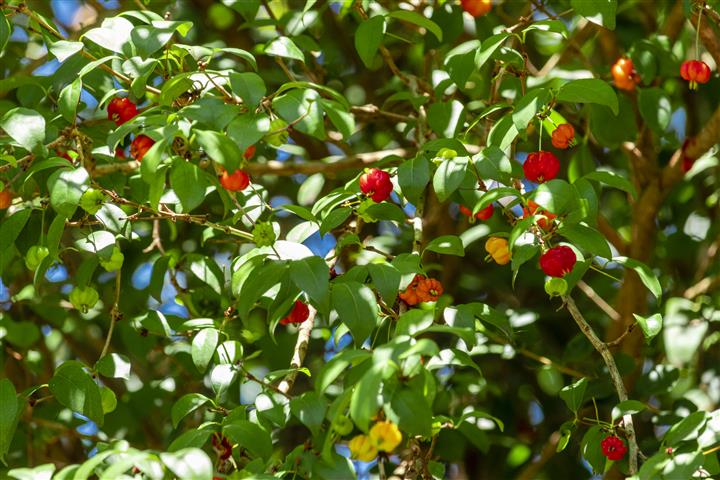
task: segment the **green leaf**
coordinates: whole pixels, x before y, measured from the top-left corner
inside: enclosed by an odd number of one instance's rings
[[[656,132],[660,134],[666,130],[670,123],[673,111],[670,98],[665,91],[659,88],[646,88],[644,89],[638,89],[638,105],[641,115],[647,124]]]
[[[53,473],[56,468],[54,464],[48,463],[32,468],[17,468],[13,469],[8,472],[9,477],[19,480],[49,480],[53,477]],[[61,476],[56,474],[55,478],[57,479]],[[73,468],[79,468],[76,464]]]
[[[451,138],[455,137],[460,129],[463,125],[465,120],[465,107],[463,103],[457,100],[450,100],[452,101],[432,103],[427,110],[428,123],[432,130],[441,137],[447,138]]]
[[[131,35],[134,25],[128,20],[122,17],[111,17],[104,20],[100,27],[91,29],[81,36],[81,39],[86,38],[106,49],[119,54],[125,53],[124,48],[131,46]]]
[[[268,460],[272,454],[272,441],[269,433],[257,424],[244,420],[236,420],[224,426],[223,433],[229,437],[232,441],[237,443],[248,451],[253,456],[262,458]]]
[[[327,99],[321,98],[319,100],[323,110],[332,123],[342,135],[345,140],[349,139],[353,134],[355,130],[355,123],[353,115],[346,110],[343,104]]]
[[[270,120],[268,116],[264,114],[245,113],[238,116],[231,121],[227,127],[227,134],[239,147],[243,151],[251,145],[253,145],[263,138],[266,133],[270,131]]]
[[[235,295],[238,297],[238,314],[242,319],[246,318],[256,301],[267,291],[282,280],[287,273],[288,266],[287,262],[277,262],[271,261],[252,270],[253,276],[249,279],[243,282],[239,290],[234,290]]]
[[[8,452],[17,427],[24,403],[19,401],[13,384],[8,378],[4,378],[0,380],[0,459],[5,464],[5,457]]]
[[[111,378],[122,378],[129,381],[131,369],[131,363],[127,356],[114,353],[103,356],[96,364],[95,368],[97,372],[106,377]]]
[[[389,17],[412,23],[429,31],[441,42],[443,37],[442,30],[436,23],[420,14],[413,11],[405,10],[398,10],[388,13]]]
[[[626,400],[617,404],[612,410],[612,421],[613,423],[617,420],[625,415],[632,415],[641,412],[647,408],[645,404],[639,401],[635,400]]]
[[[232,174],[238,167],[242,158],[243,152],[235,143],[226,136],[217,131],[205,130],[194,130],[198,144],[200,145],[210,158],[221,165]]]
[[[560,20],[556,20],[548,19],[534,22],[529,26],[522,31],[523,35],[530,31],[551,32],[556,33],[560,35],[567,40],[568,36],[568,31],[566,25]]]
[[[558,179],[554,179],[547,182],[540,184],[533,194],[534,201],[538,203],[541,207],[547,211],[557,215],[562,215],[569,212],[577,206],[574,203],[576,193],[570,184],[563,180]]]
[[[184,37],[192,26],[192,22],[167,21],[162,20],[160,21],[153,21],[151,25],[144,25],[136,26],[131,32],[131,39],[141,57],[149,57],[162,48],[171,40],[176,31]]]
[[[293,128],[319,139],[325,139],[325,133],[322,110],[319,102],[320,96],[315,90],[309,89],[294,89],[280,96],[275,97],[272,103],[273,109],[277,112],[279,116],[289,124],[294,124]]]
[[[366,371],[362,377],[357,383],[353,391],[350,403],[350,415],[360,430],[367,432],[369,427],[370,419],[376,415],[380,405],[378,398],[382,382],[385,365],[381,364],[374,364],[370,369]]]
[[[80,94],[82,89],[82,79],[78,77],[74,81],[63,88],[59,95],[58,104],[61,115],[69,122],[74,124],[77,112],[77,109],[80,98]]]
[[[403,194],[411,203],[416,204],[420,202],[420,199],[430,179],[430,162],[423,156],[416,156],[415,158],[407,160],[400,165],[397,170],[398,182]]]
[[[666,433],[663,439],[663,444],[670,446],[674,446],[683,441],[696,439],[699,434],[706,423],[707,417],[707,413],[704,411],[696,411],[685,417],[680,422],[673,425]]]
[[[329,307],[330,294],[329,279],[329,268],[325,261],[320,257],[316,256],[312,256],[291,263],[289,269],[290,277],[294,284],[301,290],[307,293],[310,298],[316,305],[321,312],[326,312]]]
[[[598,25],[603,26],[611,30],[615,29],[616,22],[617,0],[571,0],[570,3],[576,14],[582,15],[590,21]]]
[[[499,33],[488,38],[483,41],[481,47],[476,51],[475,58],[475,66],[479,69],[490,59],[495,52],[504,42],[509,37],[509,33]]]
[[[14,244],[16,240],[25,226],[32,212],[32,209],[23,209],[16,212],[10,216],[5,218],[0,221],[2,228],[0,228],[0,275],[5,267],[9,264],[15,253]]]
[[[598,170],[581,177],[588,180],[594,180],[607,185],[624,191],[632,195],[637,200],[637,191],[630,181],[626,178],[611,171]]]
[[[428,401],[422,393],[409,388],[402,388],[395,391],[392,397],[390,405],[385,407],[388,412],[389,419],[398,425],[401,430],[411,435],[418,435],[429,438],[432,434],[432,424],[433,414],[432,410],[428,404]]]
[[[602,80],[593,78],[581,79],[571,81],[563,85],[557,95],[557,101],[576,103],[591,103],[608,106],[616,116],[619,111],[619,107],[617,95],[611,86],[606,82]]]
[[[581,441],[581,451],[583,456],[591,466],[594,473],[601,473],[605,470],[606,458],[602,455],[601,442],[607,435],[598,424],[589,428]]]
[[[165,465],[179,478],[190,480],[211,480],[214,470],[212,461],[204,451],[198,448],[187,448],[172,453],[164,452],[159,454],[160,458]]]
[[[204,328],[197,333],[193,339],[191,353],[193,362],[197,368],[201,373],[205,372],[215,352],[219,338],[219,332],[214,328]]]
[[[583,403],[584,397],[588,382],[587,378],[581,378],[581,379],[570,385],[563,388],[559,394],[561,398],[572,412],[577,412]]]
[[[47,183],[50,194],[50,204],[57,213],[67,218],[71,218],[79,204],[80,198],[89,184],[89,174],[83,167],[75,169],[60,169],[54,172],[48,179]]]
[[[663,325],[663,317],[659,314],[655,314],[649,317],[644,317],[636,314],[632,314],[640,326],[645,338],[646,342],[649,343],[656,335],[660,333]]]
[[[387,305],[394,305],[397,295],[401,279],[401,275],[398,269],[392,265],[387,263],[369,263],[368,270],[374,285]]]
[[[56,369],[54,375],[49,382],[49,388],[57,401],[62,405],[85,416],[102,427],[104,417],[100,389],[93,379],[85,370],[80,362],[70,360],[65,362]]]
[[[462,183],[464,179],[468,161],[467,157],[457,157],[443,161],[438,167],[433,178],[433,186],[439,200],[442,202],[446,201],[450,196]]]
[[[520,98],[517,102],[512,118],[516,129],[521,130],[525,130],[537,114],[550,102],[551,98],[550,91],[544,88],[539,88],[528,93]]]
[[[186,257],[186,261],[195,277],[210,287],[217,295],[222,295],[225,282],[225,277],[221,269],[213,259],[200,254],[190,254]]]
[[[266,93],[266,87],[262,78],[254,72],[245,72],[241,73],[230,73],[230,84],[233,92],[241,98],[247,107],[253,109],[257,107]]]
[[[340,319],[350,330],[356,345],[361,345],[365,340],[371,334],[377,323],[377,319],[378,305],[374,294],[370,288],[356,281],[347,281],[349,282],[334,283],[331,296],[333,308],[340,313]]]
[[[191,393],[183,396],[178,401],[174,403],[171,409],[171,419],[173,427],[176,428],[181,420],[186,416],[210,401],[210,399],[203,395],[198,393]]]
[[[379,48],[382,43],[386,28],[386,20],[384,16],[378,15],[362,22],[358,27],[355,33],[355,46],[361,59],[367,68],[371,68],[376,54]]]
[[[198,429],[196,430],[190,430],[183,433],[171,442],[167,449],[168,452],[176,452],[176,451],[191,447],[200,448],[204,447],[207,442],[210,438],[213,432],[209,429]]]
[[[12,27],[8,18],[3,12],[0,16],[0,54],[2,54],[7,44],[12,33]]]
[[[626,257],[613,257],[612,261],[634,270],[639,276],[643,283],[659,301],[662,295],[662,288],[658,279],[649,267],[640,261]]]
[[[425,251],[432,251],[437,253],[449,255],[464,256],[464,248],[461,240],[458,236],[452,235],[445,235],[443,236],[437,237],[430,241],[425,248]]]
[[[305,58],[303,53],[291,39],[285,36],[281,36],[271,41],[265,49],[265,54],[271,56],[286,58],[304,62]]]
[[[304,393],[299,397],[292,398],[290,402],[290,407],[292,414],[302,422],[306,426],[310,429],[313,435],[317,435],[324,420],[327,409],[327,404],[324,398],[313,391],[309,391]]]
[[[45,129],[46,123],[44,117],[36,111],[21,107],[9,110],[0,120],[0,126],[14,141],[27,150],[32,152],[41,147],[45,137]]]
[[[564,225],[556,232],[561,235],[577,246],[585,250],[594,255],[609,259],[613,257],[607,241],[603,235],[595,229],[586,225],[580,224],[575,224],[571,225]]]
[[[66,59],[74,55],[80,51],[84,48],[84,43],[76,41],[71,41],[61,40],[56,42],[49,45],[49,51],[57,58],[60,63],[64,62]]]
[[[362,350],[346,349],[331,358],[322,368],[315,381],[315,388],[318,393],[324,393],[331,384],[351,366],[355,366],[368,359],[371,355],[368,351]]]
[[[177,196],[180,202],[181,212],[186,213],[191,211],[203,203],[206,197],[206,188],[209,184],[206,174],[196,165],[183,159],[176,159],[170,172],[169,178],[171,187]]]

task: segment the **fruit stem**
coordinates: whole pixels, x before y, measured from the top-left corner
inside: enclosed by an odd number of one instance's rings
[[[539,119],[539,139],[538,150],[541,151],[542,151],[542,142],[543,124],[543,120],[541,119]]]
[[[701,26],[702,12],[702,6],[698,11],[698,20],[696,28],[695,50],[695,53],[696,59],[699,59],[699,38]]]

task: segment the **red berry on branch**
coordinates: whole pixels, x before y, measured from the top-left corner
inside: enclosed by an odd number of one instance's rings
[[[256,153],[256,149],[255,145],[250,145],[244,152],[243,157],[247,160],[249,160],[254,157],[255,153]]]
[[[284,318],[279,323],[283,325],[292,324],[297,324],[305,322],[309,317],[309,309],[308,305],[297,299],[291,312]]]
[[[636,86],[640,82],[640,78],[635,70],[634,65],[631,59],[624,57],[620,57],[612,67],[611,71],[616,87],[622,90],[630,91],[634,91]]]
[[[561,149],[565,149],[574,144],[575,131],[572,125],[568,124],[561,124],[553,131],[551,137],[552,145],[556,148]]]
[[[220,182],[223,187],[224,188],[229,191],[241,191],[245,189],[250,183],[250,179],[248,175],[245,171],[239,169],[231,174],[226,171],[223,171],[220,177]]]
[[[138,161],[141,161],[144,156],[150,148],[154,145],[155,141],[151,138],[145,135],[138,135],[131,144],[130,149],[130,153],[133,158]]]
[[[542,183],[554,179],[558,174],[560,167],[560,162],[553,153],[545,151],[537,151],[529,154],[523,165],[523,170],[526,178],[531,181],[538,183]]]
[[[463,10],[469,13],[474,17],[477,17],[485,15],[491,11],[492,7],[492,0],[461,0],[461,3]]]
[[[627,451],[625,444],[622,439],[614,435],[611,435],[602,440],[601,444],[602,454],[610,460],[616,461],[622,459]]]
[[[487,220],[493,216],[494,210],[494,205],[490,204],[475,214],[475,218],[479,220]],[[463,205],[460,205],[459,209],[462,214],[468,217],[472,217],[472,211]]]
[[[571,272],[577,260],[575,252],[569,246],[558,246],[550,249],[543,254],[540,258],[540,265],[544,273],[552,277],[562,277]]]
[[[393,186],[388,173],[382,170],[372,168],[362,175],[359,180],[360,190],[366,195],[372,198],[374,202],[379,203],[389,198],[391,193],[393,190]]]
[[[682,63],[680,71],[680,75],[684,80],[689,81],[689,89],[694,90],[698,89],[698,84],[704,84],[709,81],[711,73],[710,67],[704,62],[697,60],[690,60]]]
[[[116,97],[111,100],[108,106],[108,119],[114,121],[118,126],[123,124],[135,117],[138,113],[137,106],[127,98]]]

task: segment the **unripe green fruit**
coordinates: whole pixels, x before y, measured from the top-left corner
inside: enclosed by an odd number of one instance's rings
[[[557,395],[559,391],[563,388],[563,378],[561,373],[554,367],[550,365],[545,365],[537,372],[536,377],[539,386],[545,393],[552,396]]]
[[[120,250],[116,245],[113,249],[110,259],[106,261],[99,260],[100,265],[107,271],[110,272],[118,270],[123,266],[124,256]]]
[[[255,225],[252,232],[253,236],[253,240],[257,247],[269,246],[273,245],[276,239],[275,233],[273,227],[271,223],[264,222],[260,222]]]
[[[25,261],[26,267],[30,270],[36,270],[44,258],[48,256],[49,252],[48,248],[44,246],[34,245],[29,248],[26,254]]]
[[[75,287],[70,294],[69,299],[71,303],[75,308],[83,313],[86,313],[95,306],[99,299],[99,294],[93,287]]]
[[[101,191],[93,189],[87,189],[82,195],[80,199],[80,206],[89,214],[93,215],[97,213],[106,199],[105,195]]]
[[[354,427],[352,422],[346,415],[341,415],[334,420],[332,427],[338,434],[342,436],[347,435],[352,432]]]
[[[455,150],[447,148],[441,148],[437,153],[437,157],[438,157],[446,159],[451,159],[457,157],[457,153]]]
[[[264,138],[266,143],[272,146],[278,147],[286,143],[288,139],[289,135],[287,128],[288,124],[282,118],[277,118],[271,121],[269,132]]]
[[[545,289],[546,293],[552,297],[565,295],[567,293],[568,285],[565,279],[561,278],[550,278],[545,284]]]

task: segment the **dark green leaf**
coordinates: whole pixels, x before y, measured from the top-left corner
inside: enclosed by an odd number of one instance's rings
[[[386,27],[386,21],[385,17],[379,15],[364,21],[357,29],[355,33],[355,46],[361,59],[367,68],[371,67],[376,53],[382,42]]]
[[[104,418],[100,390],[98,386],[93,379],[85,370],[80,362],[69,360],[58,367],[49,382],[49,388],[57,401],[62,405],[69,408],[74,412],[82,414],[102,427]]]
[[[563,85],[556,96],[558,101],[577,103],[591,103],[608,106],[616,116],[619,111],[619,107],[617,95],[611,86],[605,81],[598,79],[591,78],[589,79],[580,79],[571,81]]]
[[[333,285],[331,298],[333,307],[336,311],[341,313],[340,319],[350,330],[356,345],[361,345],[374,329],[377,323],[377,317],[378,307],[375,296],[370,288],[355,281],[349,281],[349,282],[337,283]]]

